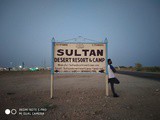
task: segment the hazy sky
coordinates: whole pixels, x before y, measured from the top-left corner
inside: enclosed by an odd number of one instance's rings
[[[107,37],[109,41],[109,57],[112,58],[113,62],[115,66],[119,65],[123,65],[127,66],[134,65],[138,62],[145,66],[160,66],[160,0],[0,0],[0,67],[9,66],[12,61],[13,66],[20,65],[23,61],[26,66],[30,66],[43,65],[45,61],[48,67],[50,65],[51,51],[51,38],[55,37],[56,41],[60,41],[81,36],[95,40],[102,41]]]

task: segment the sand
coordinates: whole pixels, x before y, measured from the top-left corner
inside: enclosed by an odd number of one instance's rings
[[[127,120],[160,120],[160,82],[150,79],[135,77],[127,75],[115,74],[121,83],[115,86],[116,92],[121,96],[118,98],[113,98],[109,85],[109,94],[108,98],[105,94],[105,74],[56,74],[54,82],[54,99],[50,99],[50,71],[40,71],[38,72],[1,72],[0,75],[0,120],[64,120]],[[21,108],[46,108],[47,110],[43,116],[41,115],[24,116],[16,114],[17,115],[6,115],[4,111],[8,108],[9,109],[16,109],[17,111]]]

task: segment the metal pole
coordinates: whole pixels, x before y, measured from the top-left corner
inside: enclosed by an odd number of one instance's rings
[[[53,37],[51,43],[52,43],[51,48],[51,100],[53,98],[54,84],[54,51],[55,39]]]
[[[106,83],[106,96],[109,96],[108,83],[108,41],[106,37],[105,41],[106,49],[106,73],[105,77]]]

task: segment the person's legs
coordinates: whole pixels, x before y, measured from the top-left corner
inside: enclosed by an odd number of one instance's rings
[[[111,84],[111,88],[113,95],[113,97],[120,97],[115,93],[114,84],[113,82],[109,83]]]
[[[121,82],[116,78],[114,78],[114,82],[115,84],[119,84]]]
[[[116,94],[114,88],[114,83],[109,83],[111,84],[111,88],[113,95]]]

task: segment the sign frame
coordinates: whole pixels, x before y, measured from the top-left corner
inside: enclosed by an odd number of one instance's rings
[[[106,70],[105,74],[106,88],[106,96],[110,95],[109,94],[108,85],[108,61],[107,63],[108,57],[108,42],[107,37],[103,42],[93,41],[95,40],[86,39],[89,41],[81,42],[77,42],[75,38],[74,39],[66,40],[68,41],[56,42],[54,38],[54,36],[51,41],[51,82],[50,91],[50,95],[51,99],[53,99],[54,89],[54,73],[55,75],[54,70],[54,58],[55,54],[54,56],[55,47],[54,47],[56,43],[65,44],[105,44],[106,52],[105,50],[106,56],[105,62]],[[71,41],[71,40],[75,40],[76,41]],[[84,71],[83,73],[85,73]]]

